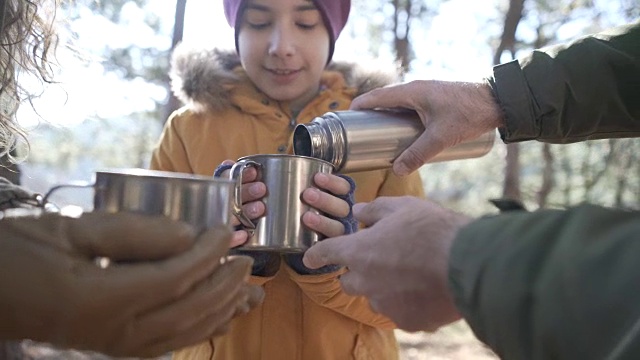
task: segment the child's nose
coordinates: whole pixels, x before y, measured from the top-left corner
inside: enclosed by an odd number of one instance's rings
[[[271,37],[271,43],[269,49],[269,54],[281,57],[285,57],[293,55],[295,51],[295,43],[293,33],[292,31],[287,29],[283,26],[275,27]]]

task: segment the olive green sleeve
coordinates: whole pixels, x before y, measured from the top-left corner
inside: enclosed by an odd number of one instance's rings
[[[628,354],[640,354],[640,212],[608,209],[591,205],[583,205],[567,210],[543,210],[532,212],[516,211],[478,220],[465,228],[460,232],[452,248],[449,273],[450,285],[458,307],[479,339],[488,344],[504,359],[607,359],[618,352],[623,356],[611,358],[636,358]]]
[[[515,142],[529,140],[537,140],[554,143],[568,143],[592,139],[632,137],[640,136],[640,20],[632,24],[594,35],[585,37],[565,45],[559,45],[535,51],[527,57],[494,67],[494,75],[488,80],[506,116],[506,126],[500,130],[504,142]]]

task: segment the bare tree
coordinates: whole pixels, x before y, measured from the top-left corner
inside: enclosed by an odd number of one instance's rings
[[[183,38],[184,28],[184,21],[186,9],[186,0],[176,0],[176,8],[174,20],[174,29],[172,38],[172,42],[171,51],[169,54],[170,58],[173,51],[177,45],[181,42]],[[180,105],[180,101],[174,96],[171,90],[171,85],[169,79],[166,85],[168,93],[168,100],[166,104],[164,120],[168,119],[172,112],[177,109]]]
[[[412,0],[392,0],[395,9],[393,17],[394,48],[396,56],[396,59],[399,63],[404,74],[408,71],[411,60],[409,36],[410,30],[410,22],[412,11]]]
[[[501,63],[502,54],[507,50],[511,53],[511,58],[515,58],[515,49],[516,41],[515,34],[519,23],[523,16],[524,4],[524,0],[509,0],[509,6],[506,15],[502,34],[499,45],[495,52],[493,60],[493,64],[496,65]]]
[[[615,182],[615,187],[614,204],[618,207],[624,207],[624,194],[629,188],[630,177],[627,173],[628,169],[630,169],[637,158],[632,148],[627,147],[626,149],[621,149],[621,153],[616,162],[617,164],[615,174],[616,181]]]
[[[554,171],[554,160],[553,155],[550,144],[544,143],[542,149],[543,160],[542,177],[542,184],[538,192],[537,196],[537,200],[538,206],[542,208],[547,204],[547,200],[555,184]]]
[[[391,18],[391,24],[387,25],[393,33],[393,49],[397,63],[398,63],[403,73],[407,73],[410,69],[410,65],[415,56],[410,42],[411,26],[414,22],[419,21],[425,24],[437,11],[427,12],[427,6],[423,0],[390,0],[393,10],[393,14]],[[437,5],[432,4],[434,9],[437,9]]]

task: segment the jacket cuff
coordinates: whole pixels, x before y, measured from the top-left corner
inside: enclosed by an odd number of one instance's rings
[[[343,267],[339,265],[328,265],[321,267],[317,269],[312,269],[308,268],[304,265],[302,260],[305,253],[298,253],[294,254],[286,254],[282,256],[289,267],[299,274],[304,275],[311,275],[326,274],[336,272]]]
[[[291,279],[298,284],[303,289],[307,287],[312,286],[317,293],[327,293],[331,291],[341,291],[341,286],[338,277],[346,272],[346,268],[341,267],[336,271],[329,273],[318,274],[314,276],[309,276],[297,273],[294,269],[289,266],[285,266],[286,271],[288,272]]]
[[[258,251],[247,251],[239,249],[231,249],[229,252],[230,255],[242,255],[251,257],[254,261],[251,274],[252,276],[265,277],[273,277],[277,272],[280,266],[280,257],[279,253]]]
[[[505,126],[499,129],[502,140],[506,143],[534,140],[539,137],[540,129],[540,124],[537,123],[532,101],[526,79],[518,61],[518,59],[504,64],[498,65],[493,68],[493,77],[487,79],[495,97],[499,104],[505,116]]]

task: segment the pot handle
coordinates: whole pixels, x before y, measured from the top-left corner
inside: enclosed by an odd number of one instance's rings
[[[91,182],[79,181],[74,181],[66,184],[62,184],[54,186],[48,190],[42,200],[43,205],[45,205],[49,203],[49,197],[55,192],[63,188],[86,188],[95,187],[95,183]]]

